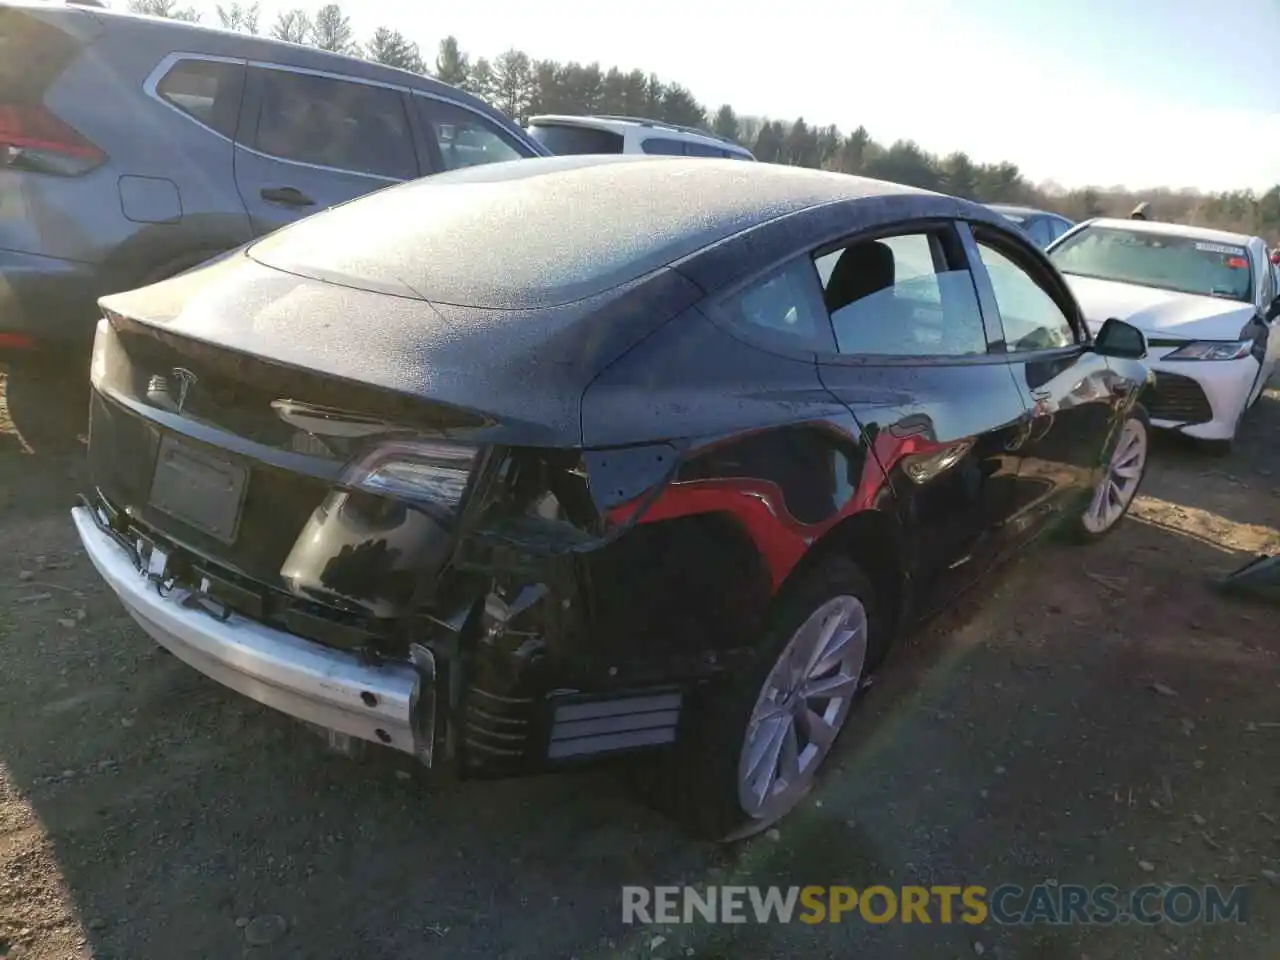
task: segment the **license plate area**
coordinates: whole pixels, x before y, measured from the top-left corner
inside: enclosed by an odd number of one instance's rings
[[[149,496],[150,506],[226,544],[231,544],[236,540],[248,479],[248,470],[244,467],[166,435],[161,440]]]

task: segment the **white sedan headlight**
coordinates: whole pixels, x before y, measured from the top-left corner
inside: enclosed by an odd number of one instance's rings
[[[1162,358],[1164,360],[1192,361],[1196,360],[1229,361],[1240,359],[1249,355],[1253,346],[1253,340],[1241,340],[1237,341],[1192,341]]]

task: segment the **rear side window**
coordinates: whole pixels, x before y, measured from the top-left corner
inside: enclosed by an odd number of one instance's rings
[[[262,104],[251,144],[259,151],[278,158],[397,180],[412,179],[418,175],[417,159],[400,91],[357,82],[272,69],[262,69]]]
[[[528,133],[550,150],[553,154],[564,155],[618,154],[623,152],[624,139],[620,134],[607,130],[556,124],[535,125],[528,127]]]
[[[658,155],[685,156],[685,145],[683,141],[667,138],[648,138],[642,142],[641,147],[643,152],[647,154]]]
[[[417,95],[415,99],[420,114],[437,143],[444,170],[530,158],[533,152],[495,123],[477,113],[451,103]]]
[[[234,138],[240,108],[245,68],[243,64],[195,59],[178,60],[157,83],[156,92],[161,99],[226,137]]]
[[[953,357],[987,353],[987,338],[970,271],[950,267],[941,237],[933,233],[913,233],[867,241],[859,241],[815,260],[839,353],[851,355],[907,357]]]
[[[830,331],[812,263],[807,257],[800,257],[772,272],[728,299],[723,308],[729,318],[755,338],[777,347],[798,350],[830,351]]]
[[[684,146],[685,152],[687,156],[714,157],[724,158],[729,155],[727,151],[721,148],[695,141],[685,141]]]

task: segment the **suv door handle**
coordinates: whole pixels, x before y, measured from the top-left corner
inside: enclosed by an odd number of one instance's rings
[[[294,187],[287,186],[276,188],[263,188],[260,192],[261,197],[266,201],[292,207],[302,207],[315,205],[316,201]]]

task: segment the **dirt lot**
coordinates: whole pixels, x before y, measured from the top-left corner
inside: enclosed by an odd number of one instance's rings
[[[692,844],[636,803],[610,771],[493,785],[435,781],[393,755],[359,763],[326,754],[313,734],[216,686],[153,647],[99,584],[75,540],[66,511],[82,482],[83,390],[38,383],[28,371],[0,378],[0,615],[0,958],[305,957],[809,957],[1268,958],[1280,955],[1280,610],[1219,599],[1205,581],[1260,552],[1280,552],[1280,391],[1272,390],[1251,414],[1233,457],[1216,461],[1178,444],[1163,443],[1133,521],[1093,551],[1047,545],[1017,562],[960,612],[900,646],[858,712],[819,791],[776,833],[730,849]],[[1035,884],[1048,878],[1083,884],[1251,884],[1249,922],[1212,926],[1010,927],[945,925],[629,928],[621,923],[619,886],[625,883]]]

